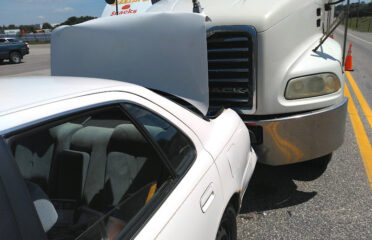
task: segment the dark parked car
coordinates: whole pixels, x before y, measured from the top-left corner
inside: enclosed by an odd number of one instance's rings
[[[29,54],[29,48],[28,44],[16,38],[0,38],[0,63],[1,63],[5,60],[3,59],[8,59],[12,63],[20,63],[24,55]]]

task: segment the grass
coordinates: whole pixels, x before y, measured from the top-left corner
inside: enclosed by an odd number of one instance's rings
[[[357,31],[362,32],[372,32],[372,16],[368,16],[370,17],[360,17],[358,23],[358,28],[357,25],[357,19],[356,17],[352,18],[349,18],[349,22],[348,24],[349,28],[350,28]]]

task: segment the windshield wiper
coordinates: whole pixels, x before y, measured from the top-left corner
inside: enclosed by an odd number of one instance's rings
[[[341,23],[345,18],[345,14],[343,11],[332,24],[331,26],[323,36],[321,37],[320,42],[313,50],[314,52],[318,50],[318,49],[334,31]]]
[[[342,22],[346,19],[345,26],[344,36],[343,51],[342,64],[344,67],[345,59],[345,53],[347,37],[348,24],[349,14],[350,0],[347,0],[347,4],[346,13],[344,9],[327,31],[322,37],[319,43],[313,50],[315,53],[319,48],[328,38]],[[331,6],[345,1],[346,0],[341,0],[334,2],[330,2],[326,4],[325,3],[325,8],[326,12],[331,10]]]

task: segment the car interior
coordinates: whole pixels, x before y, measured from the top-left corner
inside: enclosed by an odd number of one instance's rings
[[[43,227],[49,239],[113,239],[128,223],[152,198],[157,191],[170,177],[169,171],[164,166],[153,147],[119,107],[110,107],[49,128],[39,127],[14,137],[10,139],[13,154],[28,188]],[[157,126],[146,127],[154,136],[162,133],[162,128]]]

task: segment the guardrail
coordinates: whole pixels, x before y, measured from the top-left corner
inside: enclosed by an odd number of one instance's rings
[[[35,33],[33,34],[25,34],[21,36],[11,35],[4,34],[0,34],[0,37],[7,37],[12,38],[16,37],[24,41],[29,42],[50,42],[51,38],[51,33]]]

